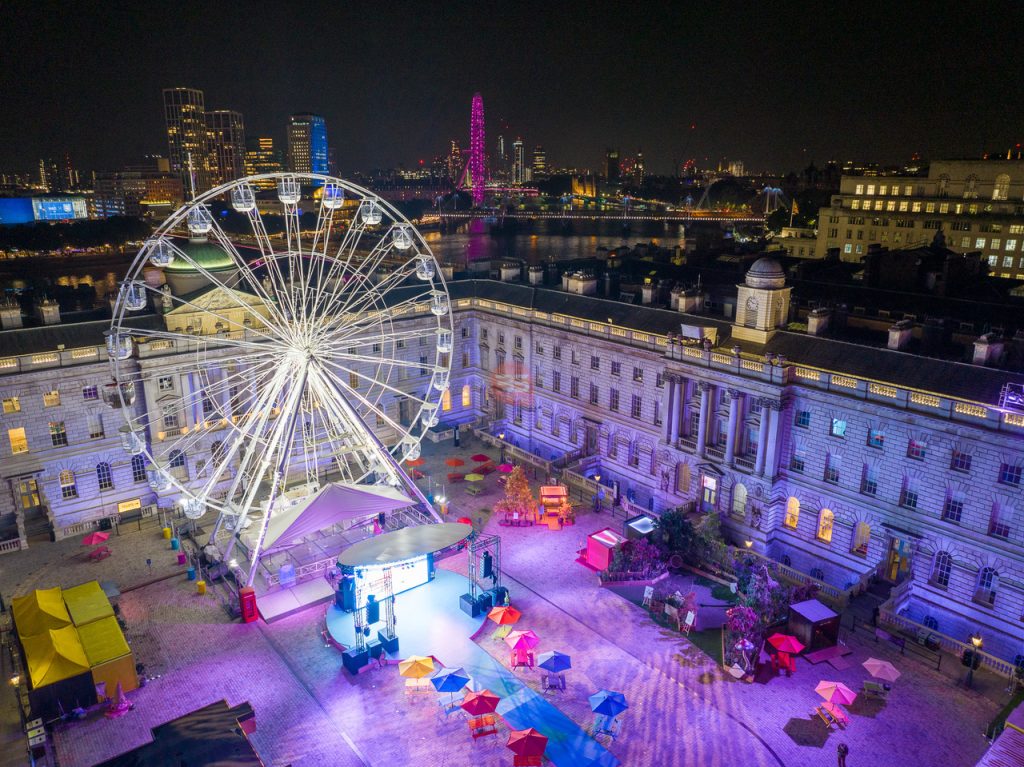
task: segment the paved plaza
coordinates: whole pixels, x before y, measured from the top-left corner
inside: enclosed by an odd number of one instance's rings
[[[490,475],[480,496],[467,495],[461,485],[447,487],[452,516],[467,515],[501,537],[503,576],[515,606],[524,612],[519,627],[534,629],[542,641],[537,651],[557,649],[573,656],[566,691],[547,694],[547,700],[584,729],[593,721],[586,697],[601,687],[621,691],[630,703],[619,738],[601,742],[625,765],[781,765],[792,767],[836,765],[836,745],[849,744],[849,767],[908,764],[956,766],[973,764],[987,747],[982,732],[997,710],[996,701],[963,688],[945,674],[844,631],[842,639],[854,650],[844,671],[798,661],[796,674],[756,685],[735,681],[683,637],[654,623],[641,608],[599,584],[597,574],[575,562],[575,553],[588,533],[615,524],[608,514],[581,513],[577,525],[555,532],[540,527],[502,528],[488,511],[500,496],[495,475]],[[85,767],[146,742],[151,727],[222,698],[232,705],[249,701],[256,711],[257,729],[252,741],[267,765],[424,765],[510,765],[503,730],[497,742],[473,744],[463,719],[440,716],[433,696],[408,700],[395,665],[373,670],[353,678],[342,670],[340,652],[325,645],[320,633],[326,606],[315,606],[269,625],[233,623],[215,598],[195,594],[155,523],[123,529],[109,540],[114,555],[98,564],[81,561],[78,540],[40,544],[0,559],[0,576],[5,600],[36,587],[68,586],[94,578],[115,581],[124,593],[118,598],[130,643],[152,680],[130,696],[136,708],[121,719],[107,720],[100,713],[57,729],[56,743],[61,766]],[[892,661],[903,673],[885,705],[853,704],[848,729],[829,732],[809,715],[820,699],[813,689],[820,679],[840,680],[856,690],[867,675],[860,664],[870,655]],[[466,459],[481,448],[478,443],[457,448],[426,445],[426,474],[444,477],[443,459],[456,455]],[[475,641],[499,663],[507,664],[507,649],[487,629]],[[4,686],[4,743],[14,742],[13,695]],[[514,674],[528,687],[539,691],[539,671],[522,669]],[[0,764],[24,764],[12,748],[4,748]],[[444,567],[464,573],[465,557],[446,560]],[[445,662],[445,646],[434,651]]]

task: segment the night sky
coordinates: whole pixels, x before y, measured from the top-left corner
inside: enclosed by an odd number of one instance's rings
[[[1024,141],[1024,99],[1019,92],[1024,63],[1024,4],[1014,2],[858,3],[854,4],[650,3],[382,3],[332,2],[315,11],[313,4],[219,3],[63,3],[0,1],[0,171],[28,170],[42,157],[69,151],[77,168],[111,170],[146,152],[166,153],[160,88],[182,85],[204,89],[207,108],[233,108],[244,112],[247,136],[268,134],[283,142],[286,117],[296,111],[323,113],[342,173],[414,162],[444,153],[451,137],[467,145],[472,92],[482,91],[487,115],[487,142],[492,153],[500,119],[508,123],[507,136],[545,145],[550,163],[600,168],[606,145],[630,154],[642,147],[649,172],[670,172],[674,158],[695,157],[705,166],[723,157],[743,159],[749,170],[786,170],[835,158],[899,163],[916,151],[927,157],[973,156]]]

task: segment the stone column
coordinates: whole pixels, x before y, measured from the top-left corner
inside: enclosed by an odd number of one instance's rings
[[[762,398],[758,401],[761,407],[761,413],[758,434],[758,441],[755,465],[755,473],[762,476],[764,472],[766,453],[766,444],[768,440],[768,429],[771,409],[770,406],[770,400]]]
[[[665,439],[668,444],[674,445],[678,437],[678,420],[676,417],[676,413],[679,403],[679,396],[678,389],[679,383],[677,377],[673,375],[669,375],[666,380],[667,381],[664,413]]]
[[[777,470],[778,456],[779,430],[781,402],[777,400],[772,400],[769,402],[770,410],[770,420],[767,437],[768,442],[766,456],[765,467],[765,473],[768,478],[773,478]]]
[[[699,382],[698,387],[701,393],[700,410],[697,440],[697,454],[702,457],[705,455],[706,444],[710,407],[710,402],[713,388],[711,384],[706,382]]]
[[[725,450],[725,461],[727,465],[732,466],[734,465],[738,418],[741,400],[739,391],[735,389],[728,389],[727,394],[730,402],[729,406],[728,425],[727,436]]]
[[[689,379],[679,378],[679,398],[678,419],[677,434],[689,436],[690,426],[690,404],[687,397],[689,384]]]

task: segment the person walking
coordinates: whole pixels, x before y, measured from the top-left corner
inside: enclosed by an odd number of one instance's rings
[[[846,758],[849,753],[849,747],[844,743],[840,743],[837,748],[838,760],[838,767],[846,767]]]

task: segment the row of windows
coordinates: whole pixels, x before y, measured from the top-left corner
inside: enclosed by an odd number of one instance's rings
[[[62,470],[59,475],[59,483],[62,499],[66,500],[75,498],[79,496],[75,473],[70,470]],[[99,489],[103,491],[113,489],[114,485],[111,465],[106,462],[99,462],[95,469]],[[131,462],[132,478],[134,484],[147,480],[144,455],[132,456]],[[180,459],[182,466],[184,461],[183,454]]]
[[[3,413],[8,414],[16,413],[21,411],[21,402],[18,396],[3,397],[2,403]],[[61,405],[61,396],[59,390],[54,389],[43,393],[43,403],[44,407],[54,407]],[[95,401],[99,399],[99,393],[97,385],[83,386],[82,393],[83,399],[87,401]]]
[[[876,194],[883,196],[891,195],[896,196],[910,196],[914,194],[914,185],[905,183],[865,184],[861,183],[855,185],[855,194],[872,196]],[[991,200],[1008,200],[1012,177],[1004,173],[996,176],[993,182]],[[963,195],[965,199],[978,198],[978,184],[980,180],[976,175],[972,174],[964,178]],[[944,174],[939,177],[936,192],[939,197],[948,195],[949,177]],[[917,185],[917,195],[922,197],[925,193],[925,185]]]
[[[20,454],[29,452],[29,446],[25,427],[13,427],[8,429],[8,439],[12,454]],[[48,422],[48,430],[52,447],[61,447],[69,445],[65,422]],[[102,439],[105,435],[102,415],[98,413],[88,415],[87,426],[90,439]]]

